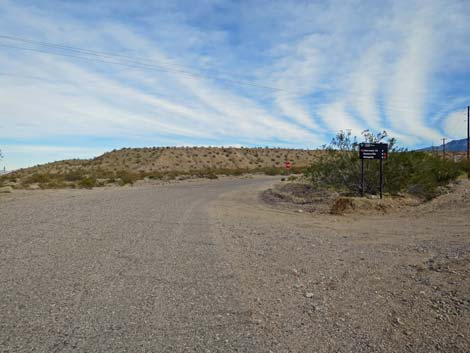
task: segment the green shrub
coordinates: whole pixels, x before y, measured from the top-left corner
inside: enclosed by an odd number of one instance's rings
[[[459,169],[463,171],[465,173],[470,177],[470,161],[468,160],[465,160],[458,162]]]
[[[84,177],[78,184],[78,186],[82,188],[86,188],[90,189],[97,185],[97,180],[93,177]]]
[[[65,188],[69,186],[69,185],[62,180],[53,180],[47,183],[40,183],[39,186],[42,189],[56,189]]]
[[[111,171],[100,169],[102,168],[99,168],[94,170],[90,173],[97,179],[111,179],[115,177],[115,173]]]
[[[282,175],[284,174],[284,170],[280,168],[272,167],[265,167],[267,168],[262,168],[261,171],[262,172],[267,175],[273,176],[278,175]]]
[[[207,171],[201,172],[197,174],[198,177],[210,179],[218,179],[218,177],[215,171],[209,170]]]
[[[384,180],[384,191],[394,195],[404,191],[426,199],[434,197],[439,193],[439,189],[458,177],[463,172],[463,167],[456,163],[425,152],[412,152],[394,148],[395,140],[389,138],[389,159],[383,162]],[[317,188],[331,189],[351,195],[359,195],[361,191],[361,162],[359,158],[357,138],[352,139],[350,133],[340,132],[324,150],[320,157],[306,170],[305,174]],[[364,192],[370,194],[377,194],[379,190],[379,161],[373,160],[364,160]],[[387,136],[386,132],[374,135],[367,131],[363,132],[366,142],[378,142]]]
[[[45,173],[35,173],[25,178],[24,182],[25,184],[40,183],[44,183],[44,184],[49,182],[53,179],[52,178],[51,174]]]
[[[390,158],[384,162],[384,175],[385,191],[395,194],[401,191],[405,191],[428,199],[437,196],[440,187],[448,185],[451,181],[456,179],[462,172],[459,165],[449,160],[445,160],[437,156],[422,152],[399,152],[390,154]]]
[[[140,178],[139,174],[133,173],[124,170],[116,172],[116,178],[119,178],[119,185],[123,186],[124,185],[128,184],[133,185],[135,181],[139,180]]]
[[[82,180],[86,175],[86,173],[84,170],[80,169],[76,169],[63,174],[63,179],[66,181],[74,182]]]

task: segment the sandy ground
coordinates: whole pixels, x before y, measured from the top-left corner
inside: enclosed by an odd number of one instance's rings
[[[231,179],[160,186],[141,186],[129,188],[20,192],[0,196],[0,352],[233,352],[467,352],[470,348],[470,183],[462,182],[456,191],[427,204],[384,215],[315,215],[271,208],[260,200],[259,193],[279,179],[262,177],[251,179]]]

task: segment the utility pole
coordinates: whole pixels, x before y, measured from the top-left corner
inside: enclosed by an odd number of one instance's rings
[[[470,160],[470,106],[467,106],[467,161]]]
[[[442,138],[443,143],[442,147],[443,145],[442,149],[443,147],[442,151],[443,149],[443,159],[445,159],[446,150],[445,149],[445,142],[446,138],[444,138],[446,137]]]

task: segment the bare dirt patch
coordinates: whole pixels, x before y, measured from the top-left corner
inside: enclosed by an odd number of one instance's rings
[[[261,193],[260,197],[263,202],[273,208],[292,210],[311,213],[341,215],[353,213],[366,215],[367,214],[382,214],[396,212],[411,207],[415,207],[424,202],[418,198],[409,196],[393,197],[388,196],[383,199],[373,196],[369,196],[362,198],[341,196],[336,192],[325,190],[320,190],[305,182],[281,182],[266,190]]]
[[[280,183],[262,192],[260,196],[265,203],[273,207],[283,209],[288,209],[305,212],[316,213],[328,213],[335,199],[338,195],[332,192],[324,190],[317,190],[312,186],[306,183],[292,183]]]

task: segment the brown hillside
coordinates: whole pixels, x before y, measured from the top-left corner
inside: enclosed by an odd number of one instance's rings
[[[109,152],[90,160],[79,160],[79,159],[59,161],[19,170],[9,174],[5,179],[18,179],[24,184],[39,183],[45,184],[50,181],[50,177],[56,175],[64,176],[66,181],[75,181],[84,177],[111,179],[123,172],[133,174],[134,179],[156,176],[186,174],[218,174],[257,171],[268,171],[275,173],[282,170],[285,161],[291,161],[295,169],[307,167],[320,152],[315,150],[267,148],[179,147],[154,147],[152,148],[125,148]]]

